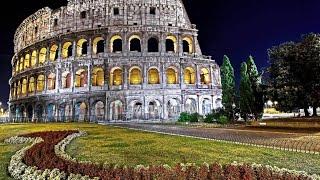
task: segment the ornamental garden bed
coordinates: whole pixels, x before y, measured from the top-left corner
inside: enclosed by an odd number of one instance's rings
[[[316,176],[310,176],[303,172],[290,171],[285,169],[280,169],[268,166],[239,164],[235,163],[222,166],[216,163],[210,165],[205,163],[202,165],[198,166],[194,164],[177,164],[176,166],[170,167],[167,165],[150,166],[146,167],[144,166],[128,167],[124,166],[120,167],[116,165],[101,165],[88,162],[81,162],[74,159],[65,154],[57,154],[56,147],[60,142],[71,137],[71,139],[65,142],[70,143],[74,134],[79,134],[79,131],[54,131],[52,132],[47,132],[33,133],[14,138],[10,142],[18,141],[20,143],[29,142],[33,139],[36,141],[30,147],[20,154],[22,156],[21,161],[26,165],[25,169],[21,170],[20,174],[27,176],[30,179],[46,179],[50,178],[61,179],[88,179],[92,178],[101,179],[182,179],[231,179],[238,180],[243,179],[247,180],[254,179],[295,179],[299,180],[316,179],[320,177]]]

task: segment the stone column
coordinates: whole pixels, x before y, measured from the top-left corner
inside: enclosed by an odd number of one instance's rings
[[[71,58],[73,59],[71,60],[75,60],[77,56],[77,42],[74,40],[72,44],[73,48],[72,49],[72,57],[68,57]]]
[[[91,91],[92,85],[92,77],[91,79],[92,73],[92,66],[90,65],[88,65],[87,76],[88,80],[87,78],[87,87],[88,85],[87,89],[90,91]]]
[[[123,88],[124,90],[128,89],[128,83],[129,85],[128,78],[128,67],[124,65],[123,68]]]
[[[92,43],[92,39],[90,36],[88,43],[87,56],[89,58],[91,58],[93,53],[92,54],[93,49],[92,45],[93,47]]]

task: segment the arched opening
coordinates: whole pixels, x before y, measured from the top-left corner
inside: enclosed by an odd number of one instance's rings
[[[21,93],[21,82],[19,80],[17,87],[17,96],[20,97]]]
[[[55,45],[52,45],[50,49],[50,53],[49,57],[50,61],[56,61],[58,58],[58,46],[54,44]]]
[[[102,53],[105,51],[105,42],[103,38],[101,37],[96,37],[93,41],[93,54],[97,54]]]
[[[110,41],[110,52],[114,53],[118,52],[122,52],[122,40],[121,36],[117,35],[116,35],[112,37]]]
[[[160,84],[160,82],[159,71],[155,68],[153,68],[149,70],[148,73],[148,83],[151,84]]]
[[[157,38],[152,37],[152,39],[151,37],[148,41],[148,52],[159,52],[159,43]]]
[[[31,60],[31,67],[35,67],[37,64],[37,51],[34,50],[32,53]]]
[[[193,84],[195,84],[196,75],[194,69],[190,67],[186,67],[188,68],[185,68],[184,73],[184,83],[188,85]]]
[[[33,117],[33,108],[30,104],[27,108],[27,118],[29,122],[32,121]]]
[[[204,99],[202,105],[202,114],[205,115],[210,114],[212,110],[212,104],[210,100],[208,99]]]
[[[95,68],[93,69],[92,80],[92,86],[100,86],[100,87],[104,86],[104,70],[101,68]]]
[[[133,114],[132,118],[135,120],[139,120],[144,119],[143,116],[143,104],[140,102],[133,102],[132,105],[132,114]]]
[[[130,37],[129,40],[129,48],[131,52],[141,52],[141,40],[139,36],[135,35],[134,35]]]
[[[119,100],[117,100],[115,101],[110,104],[110,119],[113,120],[122,120],[124,110],[123,103]]]
[[[23,79],[22,82],[22,94],[25,95],[27,94],[27,85],[28,87],[27,79]]]
[[[19,68],[20,72],[23,71],[24,67],[24,58],[22,57],[21,56],[19,64]]]
[[[148,108],[148,112],[149,118],[147,119],[159,119],[161,118],[162,110],[160,102],[158,100],[154,100],[154,101],[149,102]]]
[[[187,99],[185,103],[185,112],[190,113],[188,114],[196,113],[197,111],[197,105],[196,100],[192,99]]]
[[[95,105],[94,112],[96,119],[97,120],[104,120],[105,110],[104,110],[105,108],[104,103],[102,101],[98,101]]]
[[[201,84],[208,85],[209,85],[211,80],[210,79],[210,74],[208,69],[207,68],[203,68],[201,69],[200,80]]]
[[[54,90],[55,89],[55,85],[56,77],[54,73],[51,73],[48,77],[48,90]]]
[[[193,42],[191,38],[187,37],[186,36],[183,40],[183,52],[186,53],[192,54],[193,52]]]
[[[136,68],[131,69],[130,74],[130,78],[129,76],[130,80],[130,84],[133,85],[137,85],[142,84],[142,78],[141,71],[138,67],[134,67]]]
[[[42,48],[40,51],[39,58],[39,64],[44,64],[46,60],[47,50],[46,48]]]
[[[35,117],[37,120],[39,122],[43,120],[43,114],[44,110],[43,106],[39,104],[39,105],[36,106],[35,111]]]
[[[175,36],[168,36],[166,39],[166,52],[172,52],[176,53],[177,51],[177,43],[176,45],[177,40]]]
[[[24,66],[23,69],[26,69],[30,67],[30,54],[26,54],[25,57],[24,61],[22,65]]]
[[[29,80],[29,85],[28,90],[29,88],[29,93],[34,93],[35,91],[35,78],[33,77],[32,76]]]
[[[168,119],[169,118],[171,118],[175,119],[179,117],[180,113],[180,106],[179,102],[175,99],[170,99],[167,104]]]
[[[176,70],[172,68],[168,68],[166,72],[167,82],[167,84],[177,84],[177,74]]]
[[[123,80],[122,77],[122,69],[118,68],[117,68],[112,71],[111,72],[110,78],[111,85],[115,86],[119,86],[122,85]]]
[[[87,55],[88,47],[88,43],[86,39],[80,39],[77,43],[77,56],[79,57]]]
[[[87,71],[85,69],[81,69],[77,71],[76,74],[75,83],[75,87],[87,87]]]
[[[67,42],[63,44],[62,51],[62,58],[66,59],[67,58],[71,57],[73,54],[72,50],[73,51],[72,43],[71,42]]]
[[[59,115],[58,121],[63,122],[65,121],[65,106],[66,108],[65,104],[61,104],[59,107],[58,112],[58,117]]]
[[[86,119],[87,111],[87,107],[86,103],[82,102],[80,102],[76,104],[75,109],[75,119],[79,121],[80,122],[84,122]]]
[[[43,75],[39,75],[37,79],[37,92],[42,92],[44,90],[45,84],[45,76]]]
[[[71,74],[68,72],[64,72],[62,75],[62,88],[67,89],[67,88],[71,88]]]
[[[55,118],[55,113],[56,109],[55,111],[56,108],[54,104],[49,104],[47,107],[47,114],[46,112],[47,116],[47,120],[50,122],[53,122]]]

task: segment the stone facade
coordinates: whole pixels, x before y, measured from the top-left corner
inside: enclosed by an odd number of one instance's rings
[[[221,90],[220,69],[216,62],[209,57],[202,55],[197,38],[198,32],[195,25],[191,24],[183,4],[180,0],[69,0],[67,6],[54,10],[45,7],[29,17],[19,26],[14,37],[15,51],[12,61],[13,70],[10,82],[11,89],[10,100],[10,116],[15,121],[88,121],[92,122],[101,121],[160,120],[176,120],[181,112],[196,112],[205,115],[215,108],[221,107]]]

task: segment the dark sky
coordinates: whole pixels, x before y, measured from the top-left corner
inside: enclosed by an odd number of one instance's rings
[[[201,47],[204,54],[213,56],[220,65],[224,54],[229,55],[238,75],[239,71],[240,63],[245,60],[250,55],[254,56],[257,64],[260,68],[267,67],[268,64],[267,49],[275,45],[288,41],[295,41],[299,39],[301,35],[311,32],[320,32],[320,0],[184,0],[192,23],[196,24],[199,30],[199,38]],[[3,9],[0,13],[1,26],[0,31],[0,101],[4,103],[8,101],[9,90],[8,81],[11,76],[11,66],[10,62],[13,54],[13,37],[15,30],[24,19],[42,7],[48,6],[52,8],[56,8],[66,4],[66,0],[10,0],[3,4]]]

